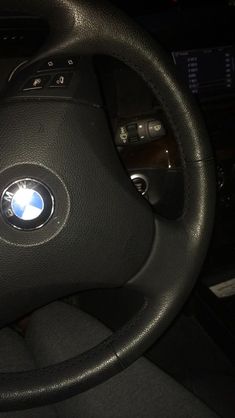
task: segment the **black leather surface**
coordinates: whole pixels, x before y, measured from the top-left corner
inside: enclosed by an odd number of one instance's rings
[[[197,418],[213,418],[218,417],[199,400],[147,359],[142,357],[129,368],[115,377],[91,390],[62,402],[46,407],[35,408],[22,411],[0,412],[0,418],[111,418],[141,418],[145,417],[150,418],[154,417],[161,418],[180,418],[184,417]],[[56,302],[38,310],[31,316],[24,339],[14,330],[7,328],[0,330],[0,371],[9,372],[28,369],[57,363],[75,356],[91,348],[111,334],[111,331],[93,317],[74,307],[61,302]]]
[[[109,378],[140,356],[165,329],[181,307],[193,286],[200,269],[207,250],[213,223],[215,191],[214,174],[211,151],[206,131],[193,99],[175,77],[173,68],[169,59],[153,40],[127,18],[103,1],[47,0],[32,1],[28,0],[2,0],[1,8],[8,11],[12,10],[25,11],[47,17],[52,29],[50,43],[40,52],[40,58],[62,53],[71,54],[89,54],[100,53],[115,56],[132,67],[149,83],[162,105],[172,125],[180,148],[185,175],[185,204],[183,218],[175,222],[170,222],[160,219],[156,219],[155,241],[151,256],[146,264],[129,285],[139,289],[146,297],[146,303],[136,317],[118,333],[96,348],[84,355],[56,366],[35,372],[7,375],[0,375],[0,409],[22,408],[57,401],[85,390]]]
[[[155,365],[142,356],[131,367],[99,386],[64,402],[60,402],[54,405],[59,418],[128,418],[189,418],[218,418],[216,414],[209,410],[203,403]],[[26,342],[33,355],[36,365],[40,367],[56,363],[77,355],[94,346],[111,333],[104,325],[91,316],[76,308],[57,301],[35,312],[32,316],[26,334]]]
[[[0,372],[13,372],[25,370],[30,370],[35,367],[35,363],[32,354],[24,342],[23,338],[15,331],[9,328],[4,328],[0,330]],[[51,407],[43,407],[35,409],[26,410],[22,411],[0,412],[0,418],[58,418],[53,406]]]
[[[50,301],[86,288],[108,287],[121,286],[139,270],[148,256],[152,244],[153,230],[153,215],[149,205],[136,191],[121,165],[108,130],[104,114],[101,109],[65,102],[44,102],[31,101],[5,104],[0,107],[0,167],[0,188],[3,189],[18,178],[32,177],[46,183],[55,197],[55,213],[51,221],[41,229],[34,231],[19,231],[6,224],[0,216],[0,251],[1,257],[0,304],[0,325],[3,325]],[[55,180],[58,175],[67,190],[68,200],[60,189]]]

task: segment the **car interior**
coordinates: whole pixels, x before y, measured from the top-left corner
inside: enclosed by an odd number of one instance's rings
[[[0,417],[19,418],[55,417],[72,418],[235,418],[235,0],[148,0],[136,2],[123,0],[0,0],[0,262]]]

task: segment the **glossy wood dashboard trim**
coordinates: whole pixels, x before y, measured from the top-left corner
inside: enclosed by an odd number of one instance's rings
[[[129,145],[121,148],[120,150],[120,154],[124,164],[129,170],[140,168],[145,169],[172,169],[179,168],[181,165],[180,156],[177,144],[174,138],[171,134],[167,134],[167,135],[150,143]]]

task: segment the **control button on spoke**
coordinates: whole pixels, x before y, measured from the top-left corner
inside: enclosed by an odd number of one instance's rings
[[[72,68],[76,67],[77,63],[77,59],[75,58],[68,58],[65,60],[65,64],[64,67]]]
[[[73,74],[74,73],[57,73],[52,79],[51,84],[50,82],[50,87],[60,87],[58,88],[64,87],[64,88],[68,87],[72,78]]]
[[[50,70],[50,71],[55,70],[66,69],[70,68],[73,69],[76,67],[78,60],[77,58],[73,57],[69,57],[67,58],[62,58],[50,59],[44,62],[37,71],[40,72],[42,72]]]
[[[38,71],[45,71],[52,70],[56,69],[61,68],[59,64],[59,61],[55,59],[50,59],[46,61],[41,65],[41,66]]]
[[[35,76],[31,78],[31,79],[27,81],[23,88],[23,91],[39,89],[41,89],[45,87],[49,81],[50,80],[50,76],[46,76],[47,75],[43,76]]]

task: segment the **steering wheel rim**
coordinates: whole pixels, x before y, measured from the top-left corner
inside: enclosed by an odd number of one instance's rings
[[[59,364],[42,369],[18,373],[0,373],[0,410],[23,409],[57,402],[77,394],[103,382],[124,369],[139,357],[164,331],[179,311],[194,285],[207,251],[213,224],[215,199],[215,186],[213,156],[205,128],[193,99],[175,76],[173,65],[155,41],[127,17],[105,1],[69,0],[40,0],[33,2],[29,0],[2,0],[1,5],[2,10],[10,12],[28,13],[47,19],[51,29],[51,35],[47,43],[27,66],[49,57],[64,54],[72,55],[87,54],[104,54],[118,58],[140,74],[152,89],[167,115],[175,134],[180,149],[185,181],[185,198],[184,211],[181,218],[173,222],[153,215],[144,203],[142,212],[146,218],[148,237],[144,254],[141,258],[138,272],[133,274],[125,281],[125,285],[140,292],[145,297],[145,303],[135,317],[120,330],[98,346],[78,357]],[[31,163],[28,169],[33,170]]]

